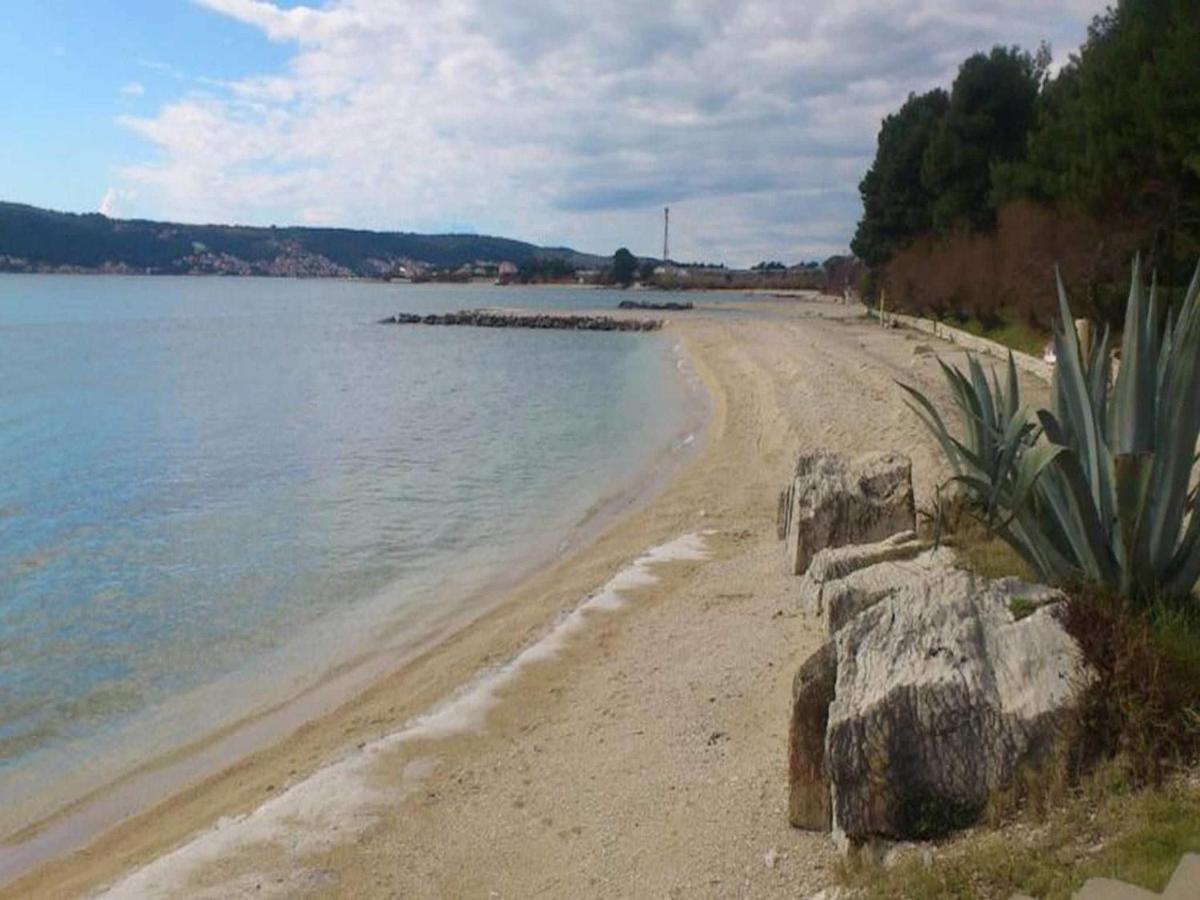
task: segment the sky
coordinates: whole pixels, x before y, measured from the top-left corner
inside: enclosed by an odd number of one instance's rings
[[[40,0],[0,0],[5,27],[0,32],[0,198],[63,210],[191,222],[327,225],[388,230],[495,234],[608,255],[622,245],[643,256],[662,253],[662,207],[671,206],[671,257],[743,265],[773,258],[791,263],[846,251],[860,212],[857,186],[872,158],[880,120],[912,93],[950,84],[963,58],[997,44],[1052,45],[1057,65],[1078,48],[1104,0],[543,0]]]

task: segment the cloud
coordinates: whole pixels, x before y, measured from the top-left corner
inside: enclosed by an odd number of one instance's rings
[[[124,188],[109,186],[100,200],[97,210],[100,214],[112,218],[121,216],[124,212],[124,205],[129,201],[135,200],[137,196],[136,191]]]
[[[134,80],[124,85],[120,90],[121,94],[132,97],[141,96],[146,92],[143,84]]]
[[[672,246],[678,256],[752,263],[762,258],[801,259],[845,249],[859,212],[856,186],[872,156],[879,121],[911,92],[950,82],[961,59],[996,42],[1034,47],[1045,37],[1064,55],[1078,45],[1103,1],[1048,4],[1035,0],[843,0],[841,4],[738,0],[666,0],[653,4],[597,0],[569,11],[557,0],[457,0],[399,5],[390,0],[336,0],[321,6],[280,5],[262,0],[195,0],[212,12],[242,22],[292,51],[286,67],[230,82],[204,81],[202,90],[178,96],[149,116],[121,118],[154,152],[120,170],[123,185],[138,190],[138,214],[212,221],[311,222],[412,230],[437,230],[468,221],[478,230],[607,253],[621,244],[651,254],[660,241],[661,205],[672,205]]]
[[[112,217],[116,215],[116,206],[118,198],[118,190],[110,185],[105,192],[99,204],[98,209],[99,213],[105,216]]]

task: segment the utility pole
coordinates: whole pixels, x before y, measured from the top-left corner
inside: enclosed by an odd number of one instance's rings
[[[669,258],[669,207],[664,207],[664,222],[663,251],[662,258],[665,265]]]

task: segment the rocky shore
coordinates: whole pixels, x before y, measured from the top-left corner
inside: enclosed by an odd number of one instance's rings
[[[787,545],[786,572],[803,575],[797,592],[801,613],[824,624],[829,639],[799,669],[794,680],[789,749],[789,818],[796,827],[830,832],[841,849],[888,841],[936,839],[975,822],[994,792],[1011,788],[1020,771],[1034,769],[1053,751],[1060,729],[1091,679],[1078,645],[1061,620],[1063,594],[1013,577],[989,581],[961,568],[953,551],[917,540],[910,461],[900,452],[857,455],[802,453],[792,482],[781,496],[778,530]]]
[[[400,313],[380,320],[378,324],[411,324],[505,328],[547,329],[597,331],[647,332],[660,329],[664,323],[660,320],[621,318],[593,315],[579,315],[556,313],[531,313],[488,310],[467,310],[442,314],[426,314]]]

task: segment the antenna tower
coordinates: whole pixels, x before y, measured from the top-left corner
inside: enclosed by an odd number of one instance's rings
[[[669,207],[664,207],[664,221],[663,252],[662,257],[665,264],[669,258]]]

